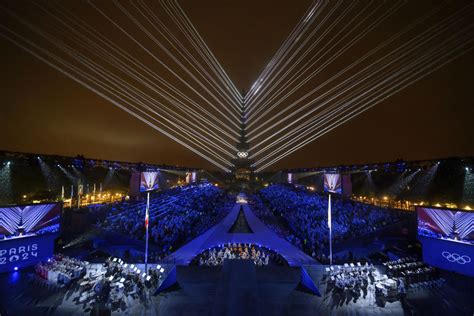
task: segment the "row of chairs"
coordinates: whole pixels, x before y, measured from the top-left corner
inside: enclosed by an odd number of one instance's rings
[[[421,282],[413,283],[409,285],[408,290],[414,292],[426,289],[440,288],[446,281],[444,278],[438,278],[440,279],[425,281]]]

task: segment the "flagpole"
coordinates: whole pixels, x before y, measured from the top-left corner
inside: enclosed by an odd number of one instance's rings
[[[70,202],[70,206],[71,210],[73,207],[73,203],[72,205],[73,201],[74,187],[74,185],[71,185],[71,193],[70,197],[71,201]]]
[[[77,209],[81,208],[80,207],[81,198],[80,196],[81,192],[83,189],[81,191],[80,186],[81,186],[78,181],[78,190],[77,194],[78,192],[77,197],[78,195],[77,202]]]
[[[148,191],[147,194],[146,214],[145,218],[146,234],[146,240],[145,259],[145,273],[148,274],[147,266],[148,260],[148,247],[149,237],[148,230],[149,222],[148,224],[149,218],[149,213],[150,195],[150,191]]]
[[[332,225],[331,206],[331,194],[329,194],[328,207],[328,218],[329,236],[329,254],[330,264],[332,267]]]

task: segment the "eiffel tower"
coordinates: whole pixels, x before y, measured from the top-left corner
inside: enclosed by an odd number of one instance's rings
[[[252,165],[253,165],[253,161],[249,158],[250,154],[249,152],[250,146],[246,134],[246,116],[245,105],[246,104],[242,103],[242,114],[240,125],[240,136],[238,141],[236,145],[237,150],[236,157],[232,162],[232,170],[234,174],[236,179],[250,180],[253,174],[254,169]]]

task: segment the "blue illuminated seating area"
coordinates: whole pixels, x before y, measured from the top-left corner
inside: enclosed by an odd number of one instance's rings
[[[220,217],[220,206],[226,198],[221,189],[209,184],[202,184],[175,188],[151,197],[149,215],[150,241],[161,249],[160,255],[169,254],[173,248],[193,238],[213,225]],[[120,233],[139,240],[144,240],[145,236],[144,220],[145,216],[145,201],[127,202],[118,204],[111,208],[107,217],[100,225],[105,229]]]
[[[260,195],[261,199],[268,208],[266,212],[261,204],[255,214],[264,220],[270,219],[272,214],[282,217],[290,228],[289,232],[277,227],[277,233],[286,234],[285,238],[297,246],[314,255],[323,252],[328,246],[328,226],[327,221],[328,199],[326,195],[318,194],[295,188],[288,185],[272,185],[261,190]],[[332,234],[334,243],[373,233],[386,226],[414,215],[392,210],[334,197],[332,201]]]

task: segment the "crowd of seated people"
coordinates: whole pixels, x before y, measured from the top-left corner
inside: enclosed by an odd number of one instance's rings
[[[156,245],[160,250],[159,257],[166,256],[176,248],[208,229],[225,215],[226,203],[232,201],[217,187],[210,184],[200,184],[174,188],[163,192],[156,196],[151,198],[149,214],[149,231],[150,241]],[[144,218],[145,210],[145,202],[125,202],[113,207],[104,221],[100,224],[103,228],[122,233],[134,239],[144,240],[145,236]]]
[[[259,195],[252,195],[249,201],[250,206],[251,205],[253,213],[263,222],[264,222],[266,226],[270,227],[279,237],[290,240],[292,239],[292,233],[290,229],[285,225],[279,221],[279,217],[276,217],[274,213],[264,204]]]
[[[35,267],[35,271],[37,275],[51,283],[57,285],[67,285],[73,280],[77,279],[86,272],[86,266],[87,262],[85,262],[58,254],[51,259],[46,262],[37,264]]]
[[[286,260],[278,254],[268,249],[254,245],[236,243],[230,244],[229,244],[213,248],[203,253],[193,260],[193,264],[197,264],[200,266],[218,266],[223,264],[225,259],[233,259],[252,260],[256,266],[279,265],[287,265]]]
[[[311,193],[303,189],[298,189],[292,186],[279,184],[266,187],[259,192],[262,200],[274,215],[281,216],[292,230],[291,234],[286,236],[286,239],[313,256],[321,256],[328,247],[328,228],[327,219],[328,199],[326,195]],[[375,206],[335,197],[332,201],[332,228],[333,244],[342,241],[372,233],[385,226],[399,221],[412,215],[393,210],[389,210]],[[261,216],[261,212],[256,212],[257,216]]]

